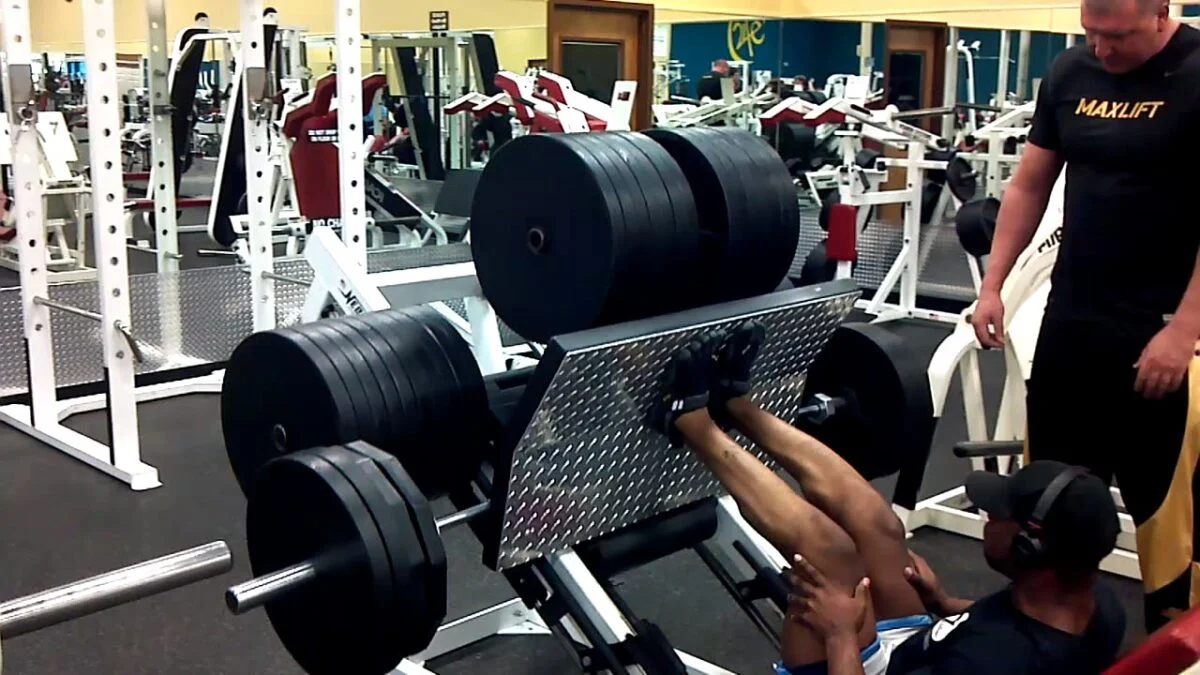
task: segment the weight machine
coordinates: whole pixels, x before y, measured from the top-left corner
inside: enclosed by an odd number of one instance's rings
[[[761,370],[773,374],[757,394],[764,408],[797,411],[803,394],[795,384],[812,355],[851,309],[857,292],[850,281],[842,281],[555,337],[535,369],[486,375],[487,404],[510,428],[479,475],[448,492],[458,512],[433,520],[422,492],[416,465],[432,466],[414,457],[401,460],[364,443],[296,450],[282,461],[254,469],[230,451],[236,475],[257,475],[250,497],[248,531],[252,553],[275,561],[254,568],[262,576],[227,590],[227,604],[235,614],[265,605],[282,642],[310,673],[327,672],[333,654],[344,655],[336,667],[353,670],[349,663],[400,663],[394,673],[428,673],[424,661],[466,644],[456,636],[491,636],[495,615],[490,613],[440,626],[443,617],[415,601],[416,586],[399,595],[412,600],[404,613],[367,609],[379,593],[360,586],[352,592],[320,555],[326,544],[316,543],[313,559],[275,557],[258,538],[280,525],[256,513],[299,514],[276,500],[317,504],[278,468],[320,457],[340,466],[357,465],[363,493],[393,485],[407,507],[394,504],[372,512],[382,520],[411,513],[423,545],[406,545],[408,552],[439,547],[443,529],[466,522],[484,545],[484,564],[503,572],[521,598],[542,620],[527,612],[521,634],[553,630],[586,665],[615,673],[676,672],[724,674],[731,671],[675,649],[655,625],[638,617],[613,585],[613,576],[676,552],[692,548],[768,638],[779,641],[770,617],[780,618],[787,605],[781,554],[749,527],[711,474],[686,452],[667,449],[665,439],[645,425],[639,412],[657,393],[655,377],[647,377],[646,364],[663,361],[703,327],[733,327],[751,316],[770,325],[774,334],[797,336],[763,351]],[[323,631],[321,645],[306,641],[274,612],[275,608],[302,613],[307,627],[340,621],[302,603],[338,586],[343,605],[364,610],[352,620],[375,626],[397,640],[373,641],[359,631]],[[463,424],[451,434],[469,434],[475,409],[457,411]],[[436,580],[437,556],[412,561]],[[436,338],[455,364],[463,344]],[[363,315],[358,325],[394,320],[385,312]],[[440,471],[464,475],[470,465],[450,460]],[[247,350],[243,364],[230,363],[230,371],[252,369],[256,356]],[[263,382],[246,371],[240,382]],[[386,475],[364,467],[364,457]],[[448,447],[459,447],[457,438],[445,440]],[[291,425],[280,436],[294,439]],[[225,419],[227,429],[243,428]],[[441,334],[431,323],[429,335]],[[440,584],[433,595],[448,591]]]
[[[49,236],[44,263],[48,277],[53,283],[94,279],[97,271],[86,263],[87,238],[86,215],[91,210],[91,189],[85,176],[73,173],[71,164],[78,161],[77,150],[68,125],[62,112],[40,112],[30,109],[28,114],[36,117],[10,128],[9,120],[0,120],[0,133],[4,138],[0,152],[0,171],[14,166],[12,128],[18,128],[18,134],[27,133],[35,138],[33,161],[36,167],[42,202],[40,209],[45,216],[45,230]],[[20,259],[27,248],[19,238],[0,244],[0,267],[20,272]],[[25,208],[25,203],[15,200],[10,215]]]
[[[847,99],[831,99],[820,105],[789,97],[761,115],[763,122],[770,125],[794,121],[813,128],[832,123],[843,129],[835,134],[841,139],[842,163],[836,170],[839,201],[835,208],[859,208],[853,218],[857,223],[854,235],[856,242],[867,225],[867,213],[872,206],[887,204],[903,204],[903,242],[899,253],[872,297],[859,303],[859,308],[877,317],[876,321],[917,318],[955,324],[959,319],[957,314],[917,307],[918,274],[929,254],[932,238],[923,242],[921,235],[924,190],[927,171],[948,171],[951,161],[926,159],[928,151],[948,151],[948,141],[918,127],[896,120],[895,110],[871,111]],[[905,150],[907,157],[900,159],[880,157],[864,168],[855,161],[863,139],[869,139],[884,145]],[[878,190],[886,174],[887,167],[905,168],[907,185],[901,190]],[[958,199],[950,190],[950,178],[941,192],[930,223],[939,223],[950,198]],[[850,259],[838,266],[838,277],[848,277],[851,271]],[[894,292],[898,293],[898,302],[889,302],[888,298]],[[964,179],[975,180],[969,174]]]
[[[974,146],[979,141],[986,142],[986,150],[982,152],[964,152],[958,154],[975,164],[982,163],[985,168],[984,194],[988,197],[1000,199],[1021,156],[1020,150],[1030,131],[1030,122],[1035,109],[1035,102],[1029,102],[1013,108],[997,117],[992,121],[978,128],[975,133],[967,137],[968,145]]]
[[[1029,246],[1022,252],[1000,293],[1006,310],[1005,379],[995,427],[989,435],[978,360],[980,348],[969,320],[974,304],[963,311],[953,333],[940,344],[930,363],[928,372],[936,416],[941,418],[952,380],[957,373],[962,388],[968,440],[955,446],[956,455],[970,458],[975,469],[1015,470],[1017,464],[1010,457],[1022,453],[1025,428],[1025,382],[1030,376],[1037,337],[1050,288],[1050,275],[1057,256],[1061,233],[1066,173],[1064,169],[1056,182],[1045,214]],[[972,510],[965,496],[965,488],[959,487],[921,501],[909,514],[898,508],[909,531],[930,527],[982,539],[983,516]],[[1103,560],[1100,569],[1134,579],[1140,578],[1132,518],[1122,512],[1118,548]],[[1115,487],[1112,492],[1119,508],[1123,504]]]

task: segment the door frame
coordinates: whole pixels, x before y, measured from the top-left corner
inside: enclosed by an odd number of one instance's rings
[[[634,130],[648,129],[651,125],[651,97],[653,85],[653,67],[654,4],[649,4],[603,0],[547,0],[547,58],[551,71],[561,72],[561,41],[593,42],[596,38],[580,37],[564,29],[561,17],[556,10],[568,9],[603,12],[612,11],[636,14],[638,18],[636,82],[638,86],[635,95],[631,125]]]
[[[889,100],[891,85],[890,81],[891,43],[889,32],[894,28],[931,29],[936,33],[934,52],[929,74],[931,81],[931,96],[929,102],[922,101],[918,107],[937,107],[943,104],[946,61],[946,51],[948,35],[948,24],[941,22],[913,21],[902,20],[885,22],[884,59],[884,87],[883,102]]]

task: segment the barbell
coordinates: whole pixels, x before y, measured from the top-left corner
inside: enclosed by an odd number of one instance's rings
[[[0,603],[0,641],[16,637],[223,574],[231,570],[233,565],[232,555],[226,543],[217,541],[150,560],[39,592]]]

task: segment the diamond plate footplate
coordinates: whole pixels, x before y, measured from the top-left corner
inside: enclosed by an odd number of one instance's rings
[[[947,221],[939,225],[924,225],[921,229],[921,243],[923,250],[919,257],[918,294],[954,300],[973,301],[976,297],[965,255],[958,240],[953,221]],[[852,277],[866,288],[877,289],[900,251],[903,241],[903,231],[901,226],[873,220],[864,231],[858,245],[859,257]],[[818,211],[813,208],[802,211],[800,236],[795,259],[789,275],[798,278],[806,257],[815,245],[825,238],[817,223]]]
[[[846,280],[555,338],[526,392],[528,406],[539,389],[545,392],[533,410],[507,465],[502,460],[497,469],[496,493],[506,495],[495,565],[505,569],[595,538],[669,510],[722,492],[717,480],[685,449],[671,449],[664,437],[644,425],[644,418],[658,392],[658,379],[670,355],[700,330],[732,328],[747,318],[756,317],[768,327],[768,339],[756,365],[754,398],[766,409],[788,420],[800,406],[806,370],[860,296],[853,281]]]

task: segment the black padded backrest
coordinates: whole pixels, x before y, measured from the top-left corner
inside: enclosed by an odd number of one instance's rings
[[[449,171],[435,201],[434,209],[437,213],[455,216],[469,217],[476,186],[482,171],[474,169],[455,169]]]

